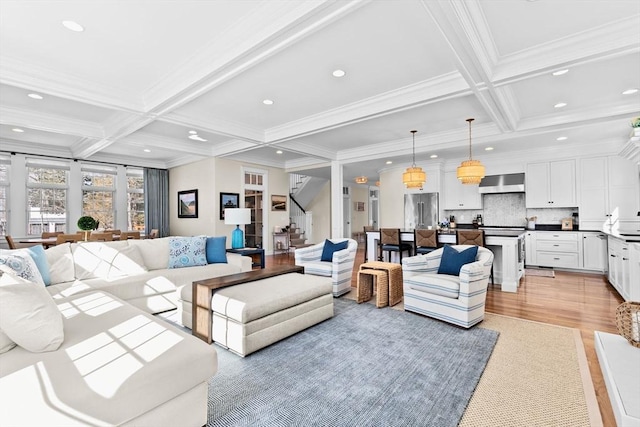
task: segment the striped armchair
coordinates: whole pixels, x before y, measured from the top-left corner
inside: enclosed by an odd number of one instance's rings
[[[468,328],[482,321],[484,317],[486,295],[489,277],[494,256],[489,249],[479,246],[475,262],[463,265],[459,276],[455,276],[437,273],[440,265],[443,249],[441,248],[427,254],[406,258],[402,260],[403,276],[404,306],[406,311],[411,311]],[[459,252],[473,246],[469,245],[456,245],[451,246]]]
[[[332,278],[333,289],[332,290],[334,297],[338,297],[350,291],[352,274],[357,248],[357,242],[352,239],[329,239],[334,243],[338,243],[347,240],[348,244],[347,248],[333,253],[332,262],[321,261],[321,257],[325,242],[304,248],[295,249],[295,264],[305,268],[305,274],[309,274],[330,277]]]

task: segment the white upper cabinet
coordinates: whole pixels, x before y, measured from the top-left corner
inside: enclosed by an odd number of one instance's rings
[[[601,156],[590,158],[584,158],[580,160],[580,200],[579,204],[580,228],[584,229],[599,230],[605,225],[609,225],[621,219],[633,219],[640,208],[640,182],[636,164],[619,156]]]
[[[559,207],[577,207],[576,192],[575,160],[551,161],[550,162],[532,163],[527,165],[526,180],[526,208],[532,208]]]
[[[478,185],[466,185],[461,183],[457,178],[456,171],[445,172],[444,177],[444,209],[449,210],[478,209],[482,209],[482,196],[479,192]]]

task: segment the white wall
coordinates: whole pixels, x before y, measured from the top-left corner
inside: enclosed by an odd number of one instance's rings
[[[352,213],[351,218],[351,229],[352,233],[364,231],[364,226],[368,224],[369,212],[370,206],[368,198],[369,187],[365,185],[355,185],[350,187],[351,199],[351,204],[350,208]],[[355,206],[355,202],[364,202],[365,211],[356,211]]]
[[[331,196],[330,191],[331,189],[330,182],[327,182],[318,193],[308,206],[307,211],[312,213],[312,240],[308,243],[321,243],[326,239],[331,237]]]
[[[223,158],[212,158],[170,169],[170,234],[187,236],[194,235],[227,236],[227,247],[231,246],[230,235],[235,226],[224,224],[224,220],[219,220],[219,192],[240,193],[240,207],[244,207],[244,183],[243,168],[264,171],[266,175],[266,186],[264,194],[264,223],[263,246],[267,253],[272,253],[272,237],[273,225],[287,225],[289,221],[289,202],[286,211],[272,212],[270,208],[270,198],[271,194],[288,195],[289,180],[288,175],[283,169],[267,167]],[[198,218],[177,218],[177,191],[198,189]]]

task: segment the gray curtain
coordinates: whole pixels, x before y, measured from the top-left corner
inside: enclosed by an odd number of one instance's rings
[[[154,229],[158,229],[159,233],[159,237],[165,237],[169,235],[169,171],[161,169],[144,168],[144,191],[145,213],[145,231],[147,235]]]

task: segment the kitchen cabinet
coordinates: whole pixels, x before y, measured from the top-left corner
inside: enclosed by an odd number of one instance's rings
[[[482,196],[479,192],[478,185],[463,185],[457,178],[456,171],[445,172],[444,177],[444,210],[482,209]]]
[[[594,232],[581,232],[580,234],[582,238],[582,268],[587,270],[602,271],[602,272],[607,271],[607,237],[604,233]]]
[[[535,249],[536,265],[540,266],[576,269],[580,268],[580,250],[578,238],[578,232],[564,232],[542,231],[536,231],[536,240]]]
[[[608,265],[609,269],[608,276],[608,280],[612,285],[625,300],[629,300],[631,295],[630,259],[629,244],[622,240],[612,236],[608,236]],[[639,282],[636,277],[635,282]],[[633,287],[638,288],[637,284]]]
[[[602,229],[603,225],[612,225],[620,219],[634,218],[640,209],[640,182],[638,175],[637,166],[628,160],[618,156],[598,156],[600,157],[584,158],[580,160],[580,198],[579,203],[580,227],[586,229]]]
[[[537,265],[536,248],[536,231],[527,231],[525,235],[525,264],[528,265],[533,265],[533,266]]]
[[[526,180],[526,208],[532,208],[563,207],[573,207],[577,206],[576,195],[576,186],[575,159],[567,160],[547,162],[531,163],[527,165]]]

